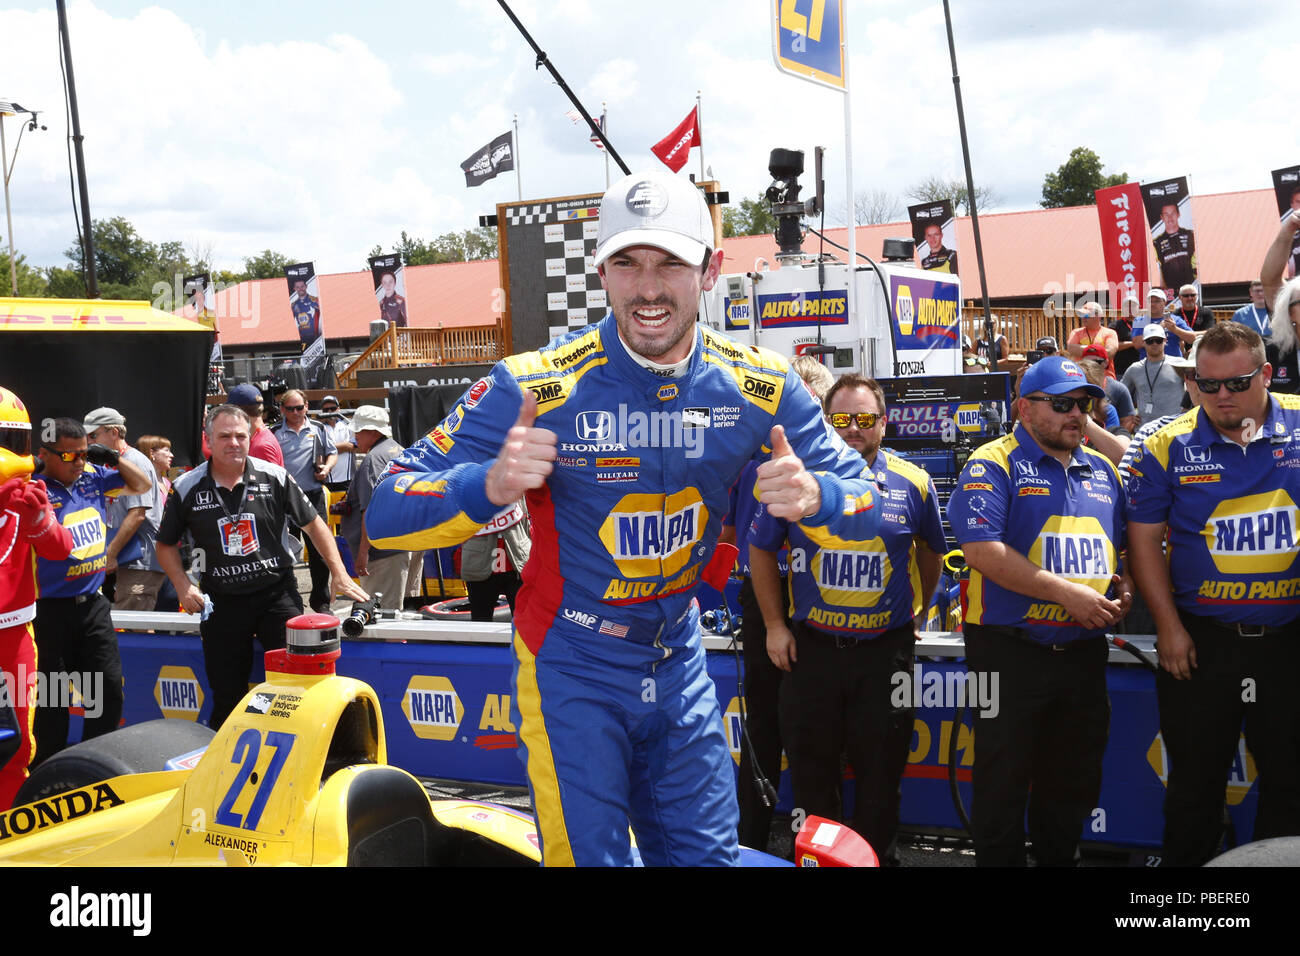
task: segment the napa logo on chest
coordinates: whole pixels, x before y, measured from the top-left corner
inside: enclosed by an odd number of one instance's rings
[[[449,741],[454,739],[464,713],[464,707],[451,681],[447,677],[416,675],[410,679],[402,697],[402,710],[416,736],[425,739]]]
[[[669,495],[651,494],[630,494],[620,499],[600,526],[600,539],[623,575],[628,578],[669,576],[675,574],[690,560],[707,524],[709,513],[696,488],[687,488]]]
[[[822,598],[827,604],[861,607],[871,606],[877,603],[893,570],[882,540],[876,538],[851,549],[822,548],[813,555],[810,568]]]
[[[71,558],[77,560],[83,560],[102,554],[105,546],[105,526],[100,513],[95,507],[87,507],[61,515],[61,522],[72,538],[73,546]]]
[[[1114,547],[1097,518],[1082,516],[1052,516],[1044,525],[1030,551],[1029,561],[1037,566],[1074,582],[1087,585],[1102,593],[1109,588],[1116,564]]]
[[[1225,500],[1219,503],[1207,520],[1203,533],[1214,565],[1221,573],[1280,573],[1289,570],[1295,561],[1297,546],[1297,507],[1288,492],[1280,490]]]

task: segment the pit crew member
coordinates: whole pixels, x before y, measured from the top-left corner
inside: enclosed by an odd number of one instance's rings
[[[209,725],[216,729],[247,691],[255,636],[264,651],[284,647],[285,622],[303,611],[293,574],[294,560],[282,544],[286,519],[294,521],[315,542],[328,567],[334,590],[358,601],[369,596],[348,577],[331,534],[297,484],[284,469],[249,456],[249,418],[239,407],[224,405],[214,409],[206,424],[213,457],[177,479],[168,498],[157,541],[158,559],[176,590],[182,610],[203,614],[206,594],[213,606],[200,625],[206,675],[213,702]],[[185,576],[177,546],[186,529],[193,535],[195,562],[202,571],[198,586]]]
[[[1260,335],[1245,326],[1232,322],[1215,325],[1198,340],[1194,387],[1201,391],[1199,408],[1178,418],[1148,439],[1131,465],[1129,531],[1134,574],[1155,619],[1161,669],[1157,684],[1161,729],[1169,762],[1165,806],[1164,863],[1177,866],[1198,866],[1217,854],[1227,775],[1237,750],[1244,716],[1246,742],[1255,759],[1259,797],[1253,839],[1300,834],[1300,729],[1292,685],[1300,660],[1295,623],[1300,615],[1300,563],[1297,559],[1296,503],[1300,496],[1300,397],[1267,392],[1271,371]],[[1169,559],[1161,552],[1167,534]]]
[[[763,457],[755,492],[774,513],[870,538],[879,523],[879,509],[861,459],[829,431],[812,396],[776,353],[741,346],[696,324],[699,297],[716,283],[722,260],[702,193],[685,178],[657,171],[628,175],[603,196],[594,260],[613,311],[600,322],[534,352],[507,358],[470,388],[447,418],[394,463],[375,493],[365,520],[372,543],[385,548],[430,548],[462,541],[525,492],[535,538],[517,601],[513,709],[547,864],[628,864],[630,822],[646,864],[733,864],[738,860],[735,784],[714,689],[705,671],[693,592],[711,557],[731,486],[749,458]],[[733,565],[730,555],[719,562],[723,578]]]
[[[1131,602],[1132,585],[1120,568],[1125,512],[1123,489],[1114,464],[1081,443],[1090,403],[1104,394],[1070,359],[1053,355],[1032,366],[1023,376],[1015,432],[982,446],[966,462],[948,506],[949,523],[971,569],[963,621],[968,663],[978,687],[996,691],[996,707],[978,709],[973,784],[972,832],[979,866],[1025,866],[1024,825],[1027,798],[1030,834],[1039,866],[1065,866],[1074,863],[1083,822],[1098,800],[1110,712],[1105,683],[1106,629],[1120,621]]]
[[[866,460],[880,487],[882,525],[871,539],[846,539],[826,530],[759,514],[749,535],[751,576],[767,630],[767,649],[773,665],[787,673],[780,690],[781,736],[789,759],[794,805],[809,814],[840,820],[841,752],[846,752],[856,780],[852,828],[872,845],[883,865],[897,865],[896,837],[901,781],[913,730],[914,706],[895,701],[898,674],[911,686],[916,635],[915,622],[937,585],[945,541],[934,483],[923,470],[879,448],[886,428],[884,392],[874,380],[843,374],[827,394],[824,405],[833,428]],[[786,626],[784,596],[779,589],[776,553],[788,539],[793,632]]]
[[[38,678],[32,622],[36,614],[37,579],[33,552],[50,561],[66,560],[74,545],[70,534],[55,518],[43,483],[27,480],[35,465],[31,455],[31,425],[25,406],[14,393],[0,386],[0,679],[7,681],[7,705],[12,707],[17,720],[19,735],[14,752],[0,767],[0,810],[8,809],[27,775],[27,770],[34,748],[32,704]]]
[[[88,445],[83,425],[71,418],[54,419],[54,438],[38,450],[44,469],[36,478],[43,482],[58,521],[71,535],[74,546],[66,560],[49,560],[38,556],[39,593],[35,623],[35,634],[39,670],[50,693],[48,705],[38,701],[34,725],[36,748],[33,767],[67,746],[68,718],[62,692],[55,697],[56,674],[91,675],[92,687],[80,687],[85,702],[82,741],[114,730],[120,721],[123,703],[121,663],[108,600],[101,593],[107,562],[106,512],[108,492],[120,489],[137,496],[153,490],[153,477],[103,445]]]

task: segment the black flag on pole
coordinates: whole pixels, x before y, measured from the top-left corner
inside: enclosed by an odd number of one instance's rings
[[[494,139],[490,143],[478,150],[469,158],[462,163],[461,167],[465,174],[467,187],[473,187],[496,177],[499,173],[514,170],[512,132],[508,131]]]

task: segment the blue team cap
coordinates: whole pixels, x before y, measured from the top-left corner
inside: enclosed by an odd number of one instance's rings
[[[1103,389],[1090,383],[1081,368],[1068,357],[1054,355],[1045,357],[1030,367],[1021,380],[1020,395],[1025,396],[1039,392],[1049,395],[1058,395],[1082,388],[1095,397],[1102,398],[1105,394]]]

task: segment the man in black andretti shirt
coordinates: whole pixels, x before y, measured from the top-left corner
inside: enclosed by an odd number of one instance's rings
[[[255,634],[264,651],[284,647],[286,620],[303,612],[293,573],[294,560],[281,543],[287,518],[291,518],[313,540],[328,566],[335,590],[354,600],[365,601],[369,596],[349,578],[328,529],[293,478],[283,468],[248,456],[250,420],[241,409],[227,404],[214,410],[207,425],[212,459],[178,478],[169,496],[157,540],[157,558],[176,589],[183,610],[202,614],[206,596],[212,599],[212,611],[200,625],[206,675],[214,703],[208,725],[217,729],[247,691]],[[190,582],[182,567],[177,546],[186,529],[193,535],[195,564],[201,575],[199,587]]]
[[[390,272],[383,272],[380,278],[380,288],[381,296],[379,301],[382,320],[392,322],[399,327],[406,327],[408,323],[405,298],[397,293],[394,274]]]
[[[943,238],[941,226],[936,223],[931,223],[925,227],[924,237],[928,247],[921,261],[921,268],[926,270],[946,272],[956,274],[958,270],[956,252],[943,247]]]
[[[1179,224],[1180,213],[1177,203],[1169,203],[1162,206],[1161,217],[1165,231],[1155,236],[1153,241],[1161,267],[1162,278],[1164,287],[1174,289],[1196,281],[1197,267],[1193,231],[1181,228]]]

